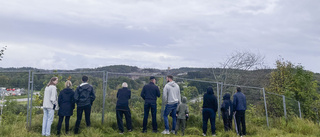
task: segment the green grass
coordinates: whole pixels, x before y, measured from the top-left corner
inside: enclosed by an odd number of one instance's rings
[[[24,95],[20,96],[5,96],[5,100],[16,99],[28,98],[28,95]]]
[[[305,120],[294,117],[287,122],[282,118],[278,118],[274,119],[270,118],[270,126],[269,130],[264,122],[265,117],[257,117],[251,118],[247,115],[247,136],[251,137],[299,137],[303,136],[314,137],[320,136],[320,126],[308,120]],[[145,134],[141,133],[142,127],[142,122],[143,116],[133,113],[132,116],[134,131],[129,133],[125,131],[124,135],[118,134],[116,119],[114,112],[107,112],[105,116],[105,123],[101,125],[101,114],[97,113],[92,113],[91,118],[92,125],[89,129],[85,127],[85,123],[84,116],[81,123],[80,134],[76,135],[73,134],[74,125],[76,120],[76,116],[75,114],[71,117],[70,122],[70,130],[71,130],[69,135],[64,135],[64,123],[62,129],[62,133],[61,137],[77,136],[82,137],[101,137],[105,136],[118,137],[126,136],[135,137],[172,137],[177,135],[163,135],[160,133],[155,134],[151,132],[151,118],[149,118],[148,125],[148,133]],[[28,132],[25,126],[25,115],[21,114],[19,115],[13,115],[4,118],[1,124],[0,131],[1,136],[19,137],[23,136],[30,137],[41,137],[42,119],[42,114],[34,114],[32,120],[32,129]],[[201,115],[191,116],[187,124],[186,135],[191,137],[196,136],[200,136],[202,132],[202,124]],[[223,127],[223,122],[218,120],[217,117],[216,128],[217,128],[216,133],[218,137],[232,137],[236,136],[235,131],[224,132]],[[51,133],[53,137],[57,136],[56,135],[56,128],[58,120],[58,116],[55,116],[54,121],[51,128]],[[158,129],[160,132],[164,130],[164,126],[163,122],[160,118],[160,114],[158,114]],[[210,127],[208,124],[208,136],[210,136]]]

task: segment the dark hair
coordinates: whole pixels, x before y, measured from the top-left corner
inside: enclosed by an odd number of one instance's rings
[[[83,76],[82,79],[83,82],[87,82],[88,80],[88,76]]]
[[[173,76],[171,75],[166,76],[171,79],[172,80],[173,80]]]
[[[239,87],[237,87],[237,92],[241,92],[241,88]]]
[[[48,83],[47,86],[48,87],[51,85],[57,85],[53,82],[55,81],[59,78],[55,77],[52,77]]]

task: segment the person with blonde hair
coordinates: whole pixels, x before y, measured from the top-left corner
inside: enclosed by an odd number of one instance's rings
[[[58,113],[59,119],[57,127],[57,134],[60,135],[61,133],[61,128],[64,117],[65,117],[65,133],[68,134],[69,130],[69,124],[70,116],[74,115],[73,114],[73,110],[75,107],[74,92],[72,89],[72,82],[69,80],[68,79],[65,83],[65,89],[62,90],[59,95],[58,100],[59,108],[60,106]]]
[[[57,104],[57,90],[56,85],[58,82],[58,78],[56,77],[52,77],[48,83],[46,87],[44,92],[43,105],[43,112],[44,112],[43,116],[42,133],[43,136],[50,136],[51,129],[51,125],[53,121],[54,115],[54,109],[56,108]]]
[[[127,129],[130,133],[132,130],[131,114],[130,112],[129,103],[128,101],[131,97],[131,92],[128,88],[128,84],[125,82],[122,83],[122,88],[118,90],[117,95],[117,99],[116,110],[116,114],[118,127],[120,131],[120,134],[123,134],[124,131],[122,118],[124,113],[125,117],[127,128]]]

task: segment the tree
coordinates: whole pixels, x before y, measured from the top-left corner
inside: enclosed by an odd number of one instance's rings
[[[254,70],[263,68],[267,68],[266,67],[264,64],[264,59],[265,57],[257,53],[255,53],[248,51],[236,51],[230,55],[225,61],[226,62],[221,63],[221,68],[223,69],[218,69],[221,71],[215,71],[215,69],[212,69],[212,72],[216,81],[220,81],[221,82],[226,83],[228,79],[234,79],[229,81],[235,81],[234,85],[235,84],[239,84],[238,81],[240,77],[240,75],[235,73],[236,70]]]

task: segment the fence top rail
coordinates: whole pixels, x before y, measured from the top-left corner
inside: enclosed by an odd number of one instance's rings
[[[57,71],[59,72],[45,71],[42,71],[38,72],[33,72],[33,74],[84,74],[88,73],[86,74],[91,73],[105,73],[105,71],[74,71],[66,72],[68,71],[61,72]]]
[[[26,73],[30,71],[28,70],[16,70],[18,71],[14,70],[6,70],[4,71],[0,71],[0,73]]]
[[[110,72],[106,72],[109,74],[120,75],[135,76],[149,76],[160,77],[164,77],[161,75],[152,75],[152,73],[147,74],[135,73],[122,73]]]
[[[259,87],[247,86],[238,85],[228,84],[223,84],[223,86],[231,86],[238,87],[249,88],[258,89],[262,90],[264,88]]]
[[[209,81],[201,80],[191,79],[185,78],[175,77],[175,79],[179,79],[191,81],[204,82],[208,83],[221,84],[219,82]]]

